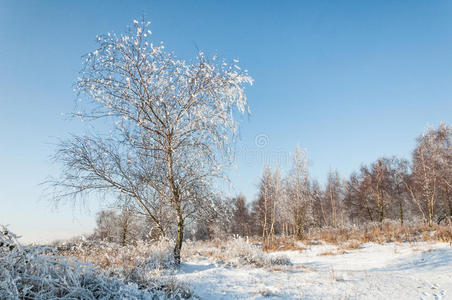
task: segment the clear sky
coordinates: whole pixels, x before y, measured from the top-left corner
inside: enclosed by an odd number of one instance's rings
[[[250,202],[254,199],[258,180],[264,164],[278,161],[283,170],[288,168],[287,155],[298,145],[308,150],[312,176],[323,182],[329,169],[336,167],[345,178],[362,163],[369,163],[380,156],[393,154],[408,158],[417,137],[428,123],[437,126],[440,121],[452,122],[452,1],[177,1],[0,1],[0,224],[7,224],[27,241],[39,241],[65,237],[91,230],[98,205],[92,202],[85,208],[73,208],[71,203],[52,210],[40,184],[48,175],[57,174],[59,166],[50,161],[57,139],[81,132],[82,126],[76,121],[68,121],[61,113],[73,112],[74,100],[72,85],[81,66],[81,56],[95,48],[95,35],[111,31],[122,32],[132,21],[143,15],[152,22],[153,37],[183,57],[192,57],[198,48],[230,59],[237,58],[255,80],[255,84],[247,92],[252,113],[241,125],[237,167],[231,174],[233,189],[224,193],[244,192]],[[263,139],[265,145],[256,145],[256,136]]]

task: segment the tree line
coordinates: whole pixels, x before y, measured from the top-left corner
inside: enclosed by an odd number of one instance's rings
[[[452,127],[443,123],[437,128],[429,128],[418,138],[410,160],[394,157],[382,157],[367,165],[363,165],[347,179],[341,177],[336,170],[329,171],[324,187],[310,177],[307,155],[305,151],[297,147],[292,156],[292,167],[284,178],[278,168],[265,167],[258,186],[257,198],[249,203],[242,194],[230,199],[218,200],[209,214],[192,221],[187,227],[186,237],[194,239],[208,239],[224,235],[260,236],[265,240],[277,235],[293,236],[301,239],[312,228],[344,228],[348,226],[375,223],[382,225],[385,220],[397,221],[402,225],[407,221],[421,222],[431,227],[435,223],[450,223],[452,219]],[[106,226],[111,229],[109,238],[124,242],[124,233],[127,229],[123,220],[131,213],[125,206],[118,214],[113,214],[111,219],[106,218],[105,211],[98,215],[98,226],[96,232],[99,237],[105,237],[102,232],[106,220],[116,219],[116,226]],[[145,230],[137,230],[140,219],[136,219],[128,232],[127,240],[139,239],[146,236]],[[142,229],[150,227],[147,223]]]

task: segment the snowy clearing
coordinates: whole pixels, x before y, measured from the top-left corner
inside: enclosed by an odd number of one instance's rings
[[[192,286],[194,293],[202,299],[301,299],[452,299],[452,246],[447,243],[432,243],[421,242],[417,243],[362,244],[360,249],[347,251],[343,254],[325,255],[325,253],[337,251],[336,246],[330,245],[319,245],[307,246],[305,251],[287,251],[271,254],[277,255],[282,253],[290,258],[293,265],[272,269],[247,267],[237,268],[226,266],[220,261],[201,256],[191,258],[182,264],[181,269],[176,275],[177,279]]]

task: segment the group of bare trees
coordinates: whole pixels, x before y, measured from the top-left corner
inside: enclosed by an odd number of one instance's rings
[[[429,128],[419,137],[411,161],[394,157],[378,159],[368,165],[364,165],[347,179],[342,179],[337,171],[331,170],[323,187],[310,177],[306,152],[297,147],[293,154],[292,167],[284,178],[278,167],[265,167],[258,186],[257,199],[250,204],[242,194],[230,199],[217,199],[211,203],[211,208],[203,218],[193,219],[186,229],[188,239],[209,239],[230,234],[245,236],[260,236],[265,240],[270,240],[277,235],[293,236],[300,239],[311,228],[342,228],[349,225],[360,225],[370,223],[382,224],[386,220],[398,221],[402,226],[406,220],[420,222],[430,226],[435,222],[450,222],[452,217],[452,128],[443,123],[437,129]],[[124,232],[124,222],[116,222],[116,240],[124,241],[119,233]],[[135,234],[135,239],[143,239],[143,230],[131,231],[134,226],[129,226],[131,235]],[[97,236],[101,237],[102,228],[99,221],[104,216],[101,212],[98,218]],[[153,227],[148,224],[144,227],[148,230]]]
[[[260,235],[265,239],[277,234],[301,237],[308,229],[327,227],[339,228],[349,225],[359,225],[369,223],[383,224],[385,220],[397,221],[402,225],[407,221],[420,222],[430,226],[435,222],[452,222],[452,127],[443,123],[437,128],[429,127],[418,139],[411,160],[394,157],[380,158],[368,165],[362,165],[359,171],[352,173],[348,179],[342,178],[336,170],[330,171],[323,187],[309,176],[309,169],[305,152],[298,148],[293,155],[292,167],[287,176],[283,179],[278,168],[265,167],[259,185],[257,199],[247,208],[240,206],[240,217],[231,228],[234,234],[245,234],[244,230],[234,228],[247,228],[246,234]]]
[[[251,205],[248,221],[252,223],[249,227],[254,228],[253,233],[261,235],[265,240],[276,235],[291,235],[301,239],[308,228],[329,226],[336,227],[344,225],[343,185],[337,171],[331,171],[328,176],[326,187],[322,190],[318,182],[310,178],[306,152],[297,147],[293,155],[292,166],[286,177],[282,178],[277,167],[273,170],[269,167],[265,167],[259,186],[258,198]]]
[[[379,158],[374,162],[363,166],[347,180],[340,177],[337,171],[330,171],[323,189],[317,181],[310,179],[305,153],[299,149],[295,151],[292,169],[285,179],[281,179],[277,168],[272,172],[270,168],[265,168],[259,187],[258,199],[252,203],[250,215],[255,217],[254,221],[255,233],[260,232],[264,239],[276,233],[283,234],[292,234],[300,238],[307,229],[315,227],[342,227],[353,224],[358,225],[371,222],[382,224],[386,220],[397,220],[402,226],[406,220],[422,222],[431,227],[434,222],[450,222],[452,217],[452,127],[443,123],[437,128],[428,128],[417,140],[416,147],[413,152],[411,161],[395,157]]]
[[[266,167],[259,185],[258,199],[252,203],[251,220],[255,220],[255,226],[262,235],[264,239],[273,236],[277,233],[301,235],[305,227],[312,222],[310,190],[310,183],[308,171],[307,158],[305,152],[298,147],[293,155],[293,167],[286,178],[282,178],[277,166],[274,171],[270,168]]]
[[[359,174],[354,174],[348,184],[349,193],[347,198],[350,208],[354,208],[355,217],[367,220],[382,222],[385,218],[399,219],[401,224],[408,218],[418,218],[431,227],[434,222],[449,221],[452,215],[452,195],[451,191],[452,161],[452,127],[442,123],[437,129],[430,127],[417,139],[416,147],[413,152],[411,161],[395,158],[387,158],[379,159],[369,167],[363,167]]]
[[[408,170],[408,161],[394,157],[390,158],[379,158],[374,162],[367,166],[362,166],[358,172],[353,173],[345,184],[344,203],[349,213],[349,220],[354,223],[371,222],[379,222],[380,224],[386,219],[398,219],[402,225],[409,211],[411,217],[412,207],[409,202],[407,197],[406,184],[410,177]]]
[[[92,237],[104,241],[117,243],[123,246],[127,245],[136,240],[145,240],[151,238],[151,235],[149,229],[149,225],[146,218],[141,217],[133,210],[129,206],[124,206],[119,209],[109,209],[98,212],[96,220],[96,229]]]

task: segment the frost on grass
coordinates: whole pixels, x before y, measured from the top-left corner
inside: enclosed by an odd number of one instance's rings
[[[277,266],[288,266],[292,264],[289,258],[284,255],[270,255],[261,250],[261,248],[240,237],[223,242],[224,241],[201,242],[188,242],[182,253],[184,257],[191,257],[195,255],[207,256],[215,258],[219,262],[227,265],[236,267],[245,266],[250,266],[270,268]]]
[[[159,271],[175,269],[176,265],[173,252],[173,243],[168,240],[163,240],[150,242],[138,241],[136,243],[125,246],[114,243],[99,241],[94,241],[83,239],[60,243],[57,248],[62,255],[76,257],[81,261],[94,263],[104,269],[113,268],[119,268],[127,270],[139,268],[147,272],[159,273]]]
[[[124,247],[114,243],[84,240],[77,241],[67,242],[57,245],[58,251],[66,256],[75,257],[84,262],[94,263],[104,269],[112,268],[116,269],[120,268],[125,272],[133,272],[138,269],[148,273],[159,274],[176,269],[171,240],[164,240],[148,242],[140,241]],[[236,267],[247,265],[251,265],[257,267],[265,267],[284,266],[291,265],[290,259],[284,255],[271,255],[262,251],[260,247],[249,242],[240,237],[224,241],[216,240],[210,241],[187,242],[182,251],[182,255],[185,260],[189,260],[198,255],[216,258],[217,262]]]
[[[192,295],[187,288],[175,281],[174,277],[154,277],[147,271],[138,267],[126,270],[118,269],[103,270],[86,263],[83,263],[76,259],[60,256],[55,248],[34,246],[24,247],[17,241],[17,237],[1,225],[0,240],[0,299],[147,299],[188,298]]]

